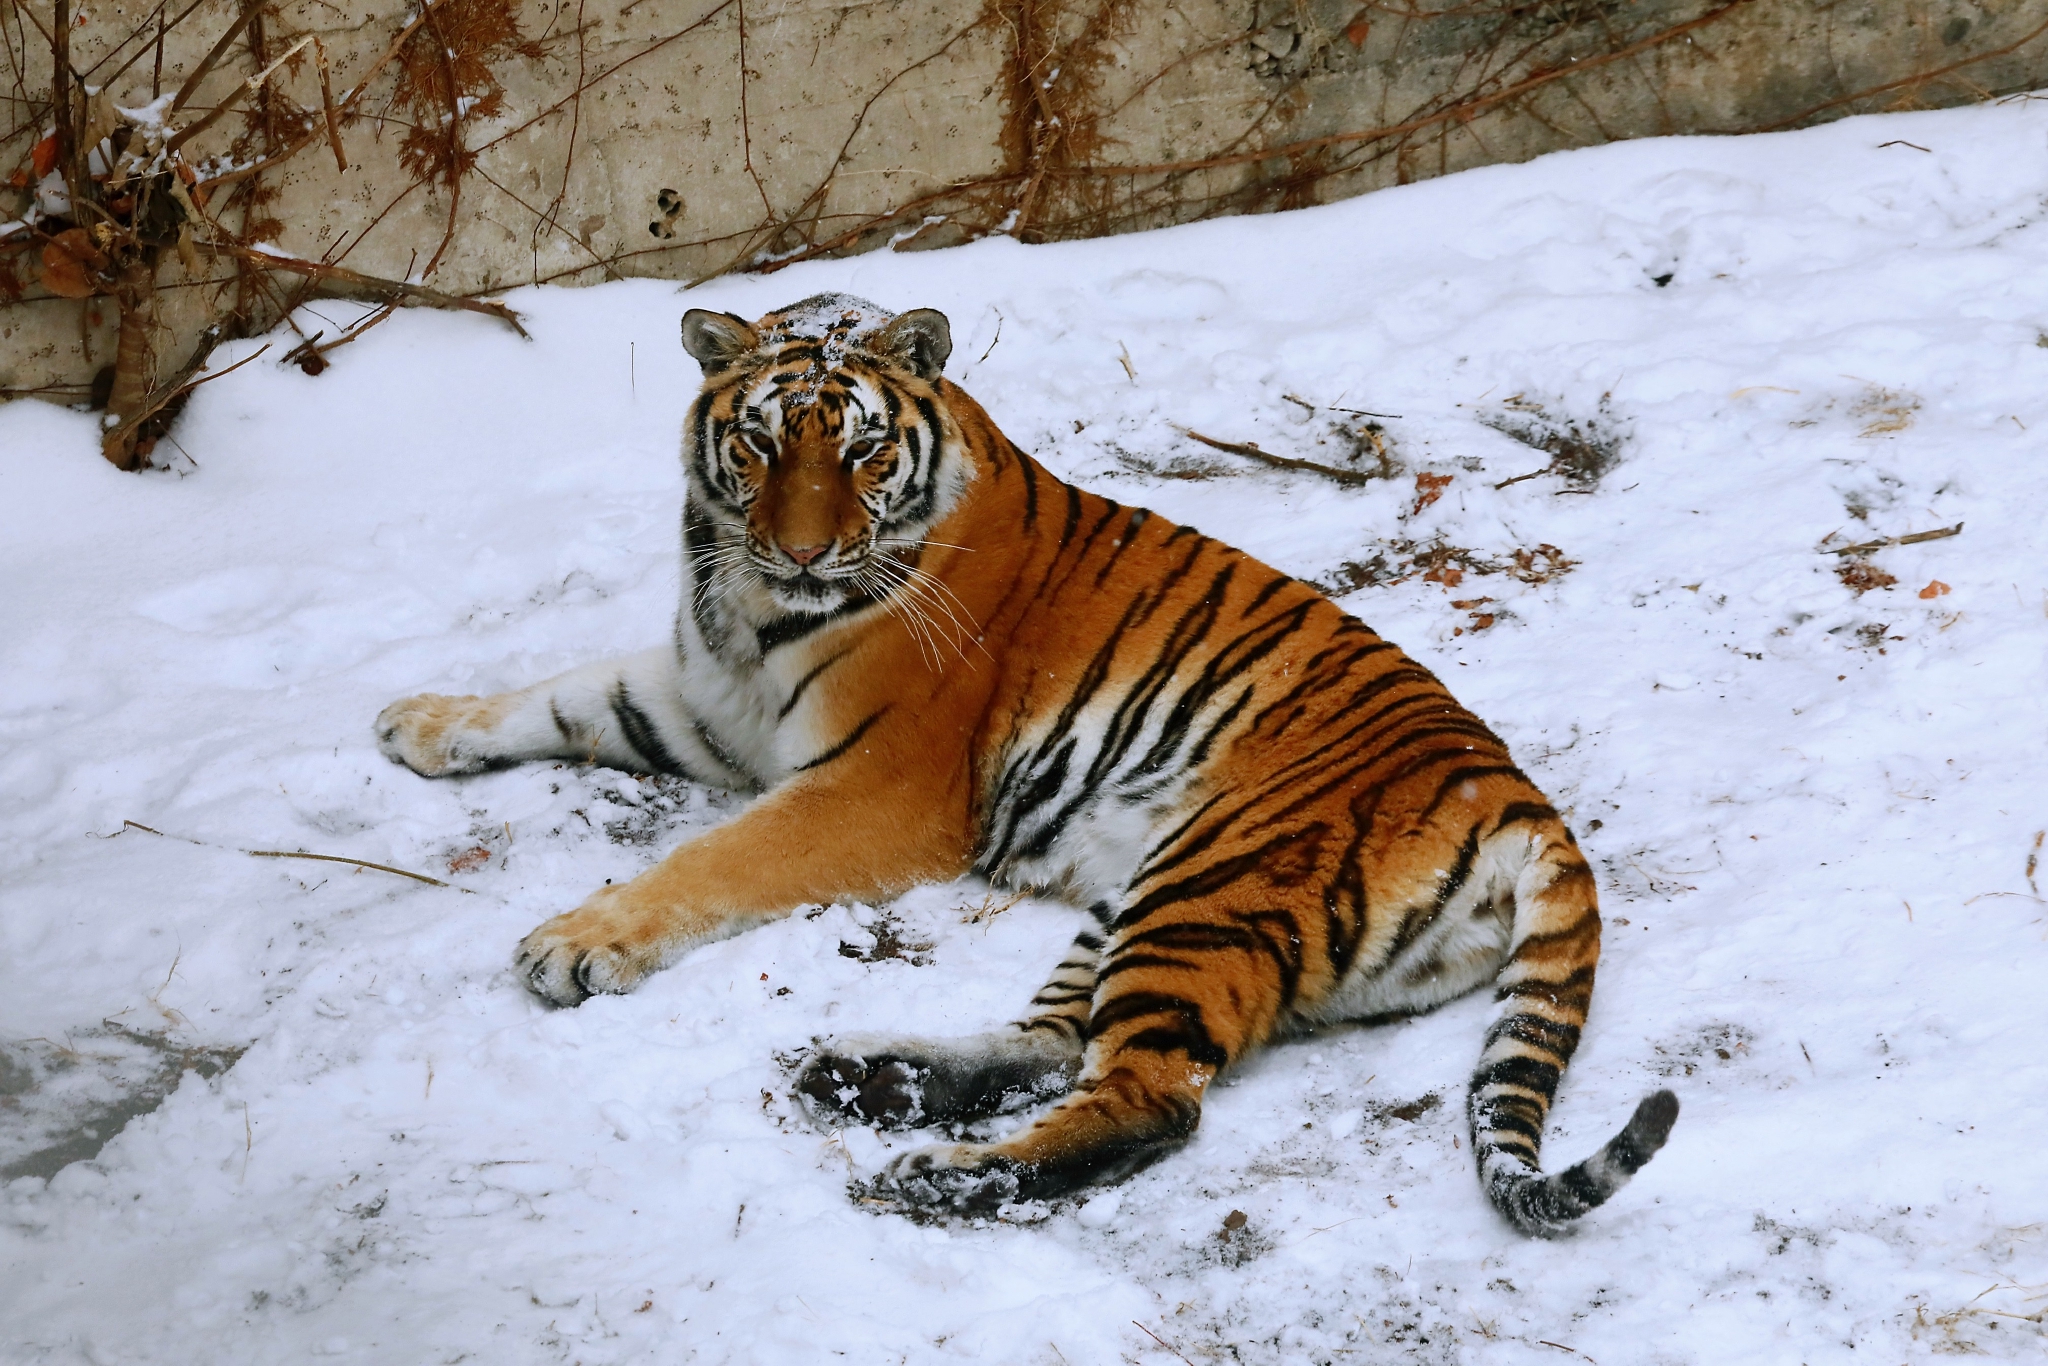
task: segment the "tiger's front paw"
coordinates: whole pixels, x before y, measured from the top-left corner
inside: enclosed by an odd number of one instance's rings
[[[448,776],[478,771],[492,762],[484,740],[499,708],[495,698],[423,694],[397,701],[381,711],[374,725],[381,753],[426,777]]]
[[[833,1110],[884,1128],[911,1128],[926,1120],[925,1085],[931,1070],[896,1055],[885,1041],[854,1038],[821,1042],[802,1066],[794,1088],[816,1111]]]
[[[580,908],[544,923],[521,941],[515,959],[516,967],[534,993],[559,1006],[575,1006],[598,993],[625,994],[659,966],[658,954],[646,947],[644,937],[618,905],[623,888],[606,888]]]
[[[969,1214],[995,1214],[1003,1204],[1018,1199],[1022,1185],[1020,1164],[987,1145],[961,1144],[928,1147],[900,1155],[889,1163],[873,1184],[874,1195],[906,1208]]]

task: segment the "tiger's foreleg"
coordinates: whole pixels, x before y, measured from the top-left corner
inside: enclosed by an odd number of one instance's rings
[[[1470,1086],[1468,1116],[1478,1170],[1490,1201],[1521,1233],[1551,1237],[1619,1190],[1663,1145],[1678,1115],[1678,1101],[1668,1089],[1644,1098],[1627,1126],[1597,1154],[1563,1172],[1545,1177],[1540,1168],[1540,1147],[1545,1121],[1562,1072],[1577,1047],[1589,1004],[1601,942],[1593,874],[1561,823],[1554,820],[1532,836],[1532,857],[1516,878],[1510,953],[1497,978],[1497,1010]]]
[[[534,991],[557,1004],[574,1006],[596,992],[623,993],[691,949],[787,915],[797,907],[849,898],[877,902],[924,882],[950,880],[967,870],[969,849],[965,776],[933,756],[908,712],[901,723],[875,725],[863,742],[781,784],[735,819],[682,845],[654,867],[625,883],[598,889],[577,909],[543,923],[520,943],[516,965]]]
[[[1080,1071],[1087,1022],[1105,940],[1092,930],[1081,933],[1033,1000],[1034,1011],[1019,1021],[982,1034],[947,1040],[861,1034],[821,1041],[798,1073],[796,1090],[815,1111],[837,1111],[858,1121],[893,1128],[976,1118],[1046,1100],[1069,1091]]]
[[[739,777],[706,750],[687,711],[680,664],[674,648],[664,647],[581,667],[525,689],[483,697],[424,694],[394,702],[378,716],[375,728],[381,752],[427,777],[452,776],[534,759],[566,759],[634,771],[679,773],[727,785]]]
[[[1182,1146],[1195,1132],[1206,1087],[1221,1071],[1269,1038],[1278,1022],[1290,945],[1275,954],[1267,912],[1239,913],[1232,907],[1204,900],[1176,903],[1119,932],[1106,954],[1091,1007],[1080,1076],[1075,1091],[1020,1132],[999,1143],[938,1146],[906,1154],[892,1162],[877,1184],[882,1192],[908,1204],[972,1210],[991,1210],[1008,1200],[1053,1197],[1092,1183],[1119,1180]]]

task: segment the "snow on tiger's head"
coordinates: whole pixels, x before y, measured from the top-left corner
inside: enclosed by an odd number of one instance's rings
[[[684,347],[704,368],[704,386],[687,423],[684,450],[691,500],[732,554],[716,557],[724,573],[743,567],[763,579],[776,603],[786,611],[828,611],[856,595],[883,597],[924,534],[951,508],[969,468],[940,387],[940,373],[952,347],[945,315],[927,308],[896,314],[855,296],[823,293],[750,322],[731,314],[692,309],[681,322]]]

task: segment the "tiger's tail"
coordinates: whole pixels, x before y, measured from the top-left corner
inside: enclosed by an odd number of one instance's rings
[[[1662,1089],[1642,1100],[1628,1124],[1597,1153],[1565,1171],[1545,1176],[1539,1163],[1543,1127],[1561,1075],[1576,1048],[1587,1013],[1600,946],[1600,921],[1592,872],[1561,822],[1554,818],[1533,834],[1530,859],[1516,880],[1511,952],[1497,978],[1498,1014],[1489,1029],[1468,1097],[1468,1118],[1480,1178],[1494,1207],[1523,1234],[1552,1238],[1614,1194],[1664,1145],[1680,1107],[1674,1093]]]

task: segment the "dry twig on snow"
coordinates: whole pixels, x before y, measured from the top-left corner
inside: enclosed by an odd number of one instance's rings
[[[1252,458],[1276,468],[1316,474],[1347,486],[1361,487],[1372,483],[1373,476],[1364,472],[1347,470],[1319,463],[1267,452],[1255,444],[1224,441],[1178,425],[1178,430],[1191,439],[1215,449]]]
[[[1859,555],[1894,546],[1917,544],[1959,535],[1965,524],[1960,522],[1951,527],[1897,537],[1884,538],[1836,548],[1823,548],[1823,553],[1839,555]]]

